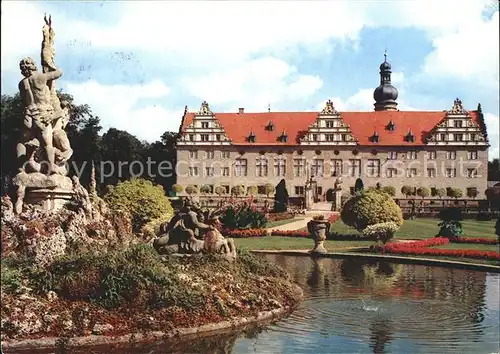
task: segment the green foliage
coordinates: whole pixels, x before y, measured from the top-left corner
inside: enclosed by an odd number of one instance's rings
[[[467,191],[467,197],[472,198],[476,198],[479,194],[478,190],[475,188],[468,188]]]
[[[192,185],[188,185],[187,187],[186,185],[185,192],[190,195],[197,194],[198,192],[198,190],[196,186]]]
[[[215,192],[217,195],[221,195],[226,194],[226,188],[222,186],[216,186],[215,188]]]
[[[389,240],[393,238],[394,234],[399,230],[399,226],[393,222],[386,222],[367,226],[363,231],[363,236],[370,238],[382,244],[386,244]]]
[[[355,184],[354,188],[355,192],[359,192],[363,191],[364,187],[364,184],[361,178],[357,178],[355,182]]]
[[[411,186],[405,185],[401,188],[401,193],[407,197],[415,194],[415,188]]]
[[[495,225],[495,234],[500,237],[500,218],[498,218]]]
[[[448,188],[447,191],[447,196],[451,197],[452,198],[459,198],[463,197],[463,193],[462,189],[458,188]]]
[[[436,190],[436,197],[437,195],[440,199],[441,198],[447,195],[447,190],[444,188],[439,188],[437,189]]]
[[[236,185],[231,188],[231,194],[237,196],[243,195],[245,191],[243,186],[241,185]]]
[[[486,188],[485,194],[488,200],[492,201],[496,201],[500,200],[500,187],[496,186],[498,187],[491,187],[487,189]]]
[[[278,277],[284,279],[288,279],[288,273],[285,271],[275,263],[269,261],[264,258],[256,256],[249,252],[244,250],[238,249],[237,252],[237,257],[238,263],[241,263],[244,268],[253,274],[260,276],[267,276]]]
[[[270,183],[266,183],[264,186],[263,194],[264,194],[269,197],[269,195],[273,193],[275,190],[275,189],[274,185]]]
[[[276,187],[275,195],[274,200],[275,198],[274,205],[274,211],[277,212],[283,212],[287,211],[289,200],[289,196],[288,192],[286,188],[286,184],[284,179],[282,179],[278,184]]]
[[[172,259],[167,267],[152,246],[141,244],[124,251],[117,251],[110,253],[85,253],[63,258],[53,263],[48,269],[40,270],[33,285],[41,294],[52,290],[64,299],[78,301],[90,301],[106,308],[115,308],[130,305],[140,308],[160,308],[170,306],[192,307],[203,303],[203,294],[184,284],[176,275],[182,268]]]
[[[253,186],[248,186],[247,189],[247,194],[249,195],[253,195],[257,194],[258,190],[257,186],[251,185]]]
[[[143,179],[137,179],[135,178],[128,181],[121,182],[103,197],[112,210],[126,210],[131,214],[134,231],[139,231],[144,225],[153,220],[158,219],[162,219],[162,221],[168,221],[173,215],[173,209],[161,186],[155,185],[151,182]]]
[[[396,195],[396,188],[392,186],[384,186],[383,188],[382,186],[382,191],[383,191],[393,197]]]
[[[360,231],[365,229],[367,226],[387,222],[393,222],[400,227],[403,223],[403,218],[401,209],[388,194],[377,191],[365,191],[361,193],[358,193],[348,200],[344,205],[341,212],[341,220],[347,225],[355,228]]]
[[[231,205],[226,208],[220,219],[225,228],[234,229],[262,228],[267,224],[267,220],[263,214],[254,209],[249,206],[233,207],[235,206]]]
[[[440,231],[438,232],[438,236],[449,237],[456,237],[463,234],[463,229],[460,221],[463,219],[462,212],[460,208],[456,207],[450,207],[441,210],[438,215],[439,219],[443,221],[438,224]]]
[[[172,191],[176,193],[182,193],[184,191],[184,187],[182,185],[178,184],[174,184],[172,187]]]
[[[208,194],[212,192],[212,190],[210,186],[211,185],[202,185],[200,188],[200,193],[204,194]]]
[[[417,195],[423,198],[430,196],[430,189],[426,187],[419,187],[417,190]]]
[[[2,293],[10,293],[14,294],[19,293],[22,285],[22,274],[20,269],[6,259],[2,259],[1,264],[2,271],[1,278],[1,289]]]

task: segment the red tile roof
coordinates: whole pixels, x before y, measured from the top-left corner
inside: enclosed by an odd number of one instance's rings
[[[354,137],[361,146],[386,145],[394,146],[398,145],[405,146],[414,146],[423,145],[425,136],[439,123],[445,118],[446,112],[440,111],[373,111],[371,112],[340,112],[340,117],[350,128]],[[300,138],[317,119],[319,112],[278,112],[248,113],[215,113],[216,118],[222,126],[234,145],[297,145]],[[193,121],[194,113],[186,113],[183,121],[182,131]],[[405,142],[405,137],[410,130],[415,138],[414,142]],[[288,136],[288,142],[281,142],[278,139],[284,130]],[[255,143],[248,142],[248,136],[252,130],[256,137]],[[389,131],[386,127],[392,119],[395,125],[395,131]],[[473,120],[478,123],[478,116],[477,111],[469,111]],[[375,131],[379,136],[379,143],[370,141]],[[271,120],[274,125],[274,130],[269,132],[266,128]]]

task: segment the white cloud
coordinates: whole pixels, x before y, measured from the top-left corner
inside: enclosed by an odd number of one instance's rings
[[[449,76],[476,81],[490,88],[498,90],[499,80],[499,13],[497,10],[490,21],[481,22],[471,21],[466,21],[457,31],[445,34],[434,39],[433,43],[434,49],[425,59],[424,71],[435,76]]]
[[[78,104],[89,104],[94,114],[100,117],[102,125],[105,131],[111,127],[127,131],[141,139],[152,141],[158,140],[162,133],[167,130],[174,131],[178,130],[183,110],[173,110],[167,109],[159,103],[155,104],[151,103],[143,107],[137,107],[142,99],[155,100],[159,101],[169,94],[170,90],[162,81],[155,80],[143,85],[102,85],[95,81],[91,80],[83,83],[67,83],[67,91],[74,96]]]
[[[498,158],[500,157],[500,151],[499,147],[500,143],[500,131],[499,116],[491,113],[487,113],[483,115],[487,129],[488,137],[490,143],[489,154],[489,159]]]
[[[226,105],[243,107],[251,109],[256,108],[261,110],[269,104],[275,106],[284,101],[303,100],[308,98],[320,89],[323,83],[319,77],[315,76],[298,74],[296,68],[279,59],[268,57],[247,62],[222,70],[216,71],[200,77],[189,77],[184,80],[184,85],[191,94],[201,100],[206,100],[213,105]]]

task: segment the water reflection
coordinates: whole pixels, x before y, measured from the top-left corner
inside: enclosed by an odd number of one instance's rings
[[[229,333],[203,339],[193,338],[186,343],[162,343],[134,348],[133,353],[328,353],[499,353],[500,279],[498,274],[443,268],[348,259],[344,260],[269,255],[265,257],[283,266],[291,274],[291,278],[303,288],[306,299],[302,305],[288,317],[272,324],[246,330],[239,333]],[[108,347],[82,351],[86,353],[129,353],[131,349],[121,351],[117,348]]]

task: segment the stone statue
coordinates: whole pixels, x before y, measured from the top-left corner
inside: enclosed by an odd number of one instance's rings
[[[221,253],[230,259],[236,259],[236,251],[233,239],[225,239],[216,227],[217,223],[217,218],[213,219],[210,224],[206,224],[199,221],[200,215],[195,205],[191,205],[188,201],[177,214],[167,223],[162,224],[156,239],[153,242],[153,246],[159,254],[171,253],[195,254],[204,252],[209,253]],[[202,232],[205,233],[205,240],[201,240],[197,238]]]
[[[37,71],[37,66],[34,60],[29,57],[22,59],[19,65],[23,78],[18,85],[24,111],[23,130],[16,148],[20,166],[18,175],[14,176],[13,183],[18,188],[15,206],[16,213],[21,213],[24,201],[33,204],[42,204],[44,209],[58,209],[72,198],[72,180],[66,177],[67,172],[66,163],[73,153],[70,143],[65,131],[70,115],[68,102],[60,102],[56,92],[55,81],[62,76],[62,72],[55,64],[55,48],[54,43],[55,35],[52,25],[52,18],[44,16],[45,23],[42,30],[43,38],[41,48],[41,58],[42,72]]]

